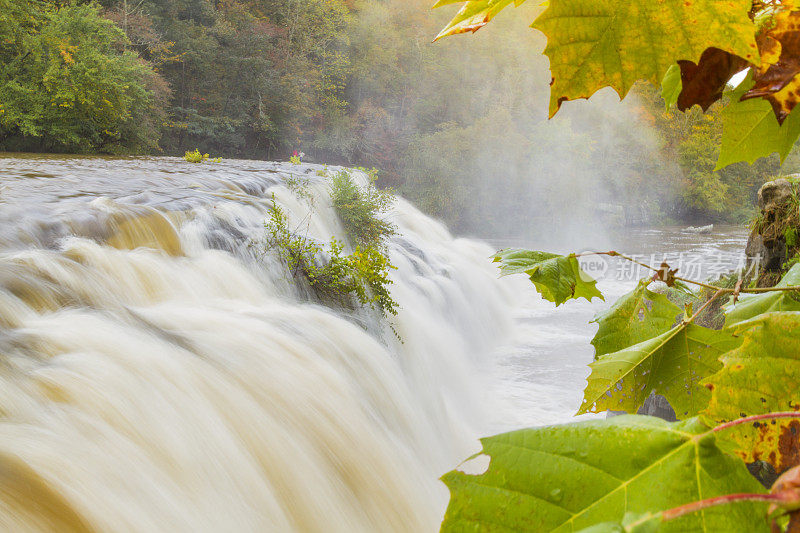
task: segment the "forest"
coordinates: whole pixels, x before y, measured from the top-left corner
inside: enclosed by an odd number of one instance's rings
[[[620,226],[660,223],[744,223],[755,215],[755,191],[769,178],[800,169],[800,154],[793,150],[782,166],[775,155],[750,164],[738,163],[715,171],[721,133],[720,102],[707,112],[666,110],[658,89],[639,83],[620,106],[613,92],[601,92],[588,103],[573,104],[549,122],[543,108],[548,92],[544,38],[526,24],[540,8],[526,5],[497,17],[497,31],[476,34],[465,47],[462,38],[432,42],[449,17],[425,0],[107,0],[99,2],[51,0],[0,0],[0,150],[122,155],[148,154],[179,155],[196,148],[224,158],[287,159],[295,151],[306,153],[306,160],[380,169],[380,186],[393,188],[461,234],[527,238],[532,230],[515,225],[504,212],[524,213],[529,220],[578,229],[597,216],[605,223]],[[563,214],[565,203],[585,211],[580,222]],[[558,184],[567,181],[578,185],[567,191]]]

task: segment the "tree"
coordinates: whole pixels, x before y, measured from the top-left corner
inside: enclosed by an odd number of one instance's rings
[[[666,109],[659,89],[648,84],[640,83],[633,89],[633,93],[641,104],[643,112],[659,137],[660,151],[664,160],[674,160],[680,169],[679,182],[676,187],[678,193],[673,213],[675,217],[700,223],[705,221],[743,223],[749,221],[755,214],[755,201],[758,189],[762,184],[781,172],[792,172],[799,169],[795,161],[785,161],[783,165],[776,154],[756,160],[751,166],[741,161],[719,169],[715,168],[719,157],[723,126],[722,112],[726,98],[711,105],[705,113],[697,106],[682,112],[674,107]]]
[[[137,151],[156,148],[163,115],[158,101],[168,92],[162,81],[135,53],[124,50],[125,36],[113,23],[101,17],[97,8],[90,5],[34,10],[35,3],[21,4],[17,14],[25,17],[22,25],[0,26],[0,30],[11,32],[0,36],[0,41],[15,43],[5,51],[9,58],[0,67],[3,82],[0,86],[0,145],[13,148],[33,147],[59,151],[101,151],[106,152]]]

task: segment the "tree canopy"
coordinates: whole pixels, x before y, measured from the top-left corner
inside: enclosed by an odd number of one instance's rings
[[[610,87],[624,98],[638,80],[661,85],[668,104],[675,104],[682,112],[698,104],[704,111],[726,93],[730,96],[725,111],[722,144],[717,169],[739,161],[751,162],[775,152],[785,159],[800,134],[800,118],[791,116],[800,95],[800,50],[797,43],[800,30],[800,12],[792,1],[770,0],[736,0],[723,2],[716,0],[667,0],[658,3],[621,0],[551,0],[531,25],[548,36],[545,51],[552,73],[549,116],[555,115],[565,101],[589,97],[601,88]],[[466,2],[440,36],[479,30],[512,1],[504,0],[475,0]],[[735,74],[745,71],[748,75],[734,87],[728,85]],[[436,7],[455,2],[441,0]],[[518,7],[524,0],[513,2]]]
[[[114,23],[100,16],[98,8],[90,5],[35,10],[32,3],[11,3],[15,5],[0,18],[0,42],[8,44],[0,50],[4,57],[0,70],[5,81],[0,87],[0,135],[19,139],[34,138],[45,148],[59,151],[118,150],[140,150],[157,147],[163,113],[157,105],[157,91],[165,92],[167,88],[159,86],[155,73],[133,52],[125,50],[128,38]]]

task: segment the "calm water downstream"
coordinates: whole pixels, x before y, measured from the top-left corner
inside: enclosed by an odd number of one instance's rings
[[[322,167],[246,161],[193,165],[176,158],[121,159],[0,157],[0,531],[436,531],[448,496],[437,478],[475,450],[477,436],[506,429],[568,421],[578,407],[592,351],[589,341],[597,326],[587,324],[608,302],[571,302],[557,309],[537,296],[523,277],[500,279],[488,259],[496,247],[473,240],[453,238],[444,227],[399,198],[389,216],[400,231],[388,246],[395,270],[392,291],[402,310],[391,322],[402,343],[379,315],[322,307],[302,280],[293,279],[264,247],[264,223],[273,194],[295,225],[323,243],[345,234],[329,203],[327,178],[317,175]],[[631,231],[602,244],[646,259],[667,249],[681,255],[666,258],[701,277],[737,266],[746,236],[742,228],[721,228],[709,235],[694,235],[675,229]],[[612,264],[593,263],[609,302],[633,287],[637,276]],[[286,185],[287,180],[308,179],[313,203],[297,196]]]

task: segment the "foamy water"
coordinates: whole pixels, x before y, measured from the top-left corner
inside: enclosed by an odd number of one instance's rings
[[[437,531],[449,495],[437,478],[477,449],[476,437],[515,427],[567,421],[578,407],[591,354],[591,316],[607,304],[574,302],[556,309],[539,298],[522,276],[500,280],[489,259],[495,247],[473,240],[453,238],[444,227],[399,198],[388,216],[400,232],[388,245],[394,270],[391,291],[401,310],[389,323],[372,311],[333,309],[318,302],[310,289],[270,255],[259,253],[272,194],[290,216],[290,225],[323,242],[345,235],[328,199],[328,182],[317,174],[321,167],[242,161],[194,165],[172,158],[114,159],[56,158],[0,158],[0,506],[0,529],[7,531]],[[309,178],[314,208],[286,187],[286,178]],[[686,252],[705,254],[720,246],[698,235]],[[623,294],[633,281],[601,281],[610,298]],[[731,236],[730,250],[742,243],[739,234]]]

